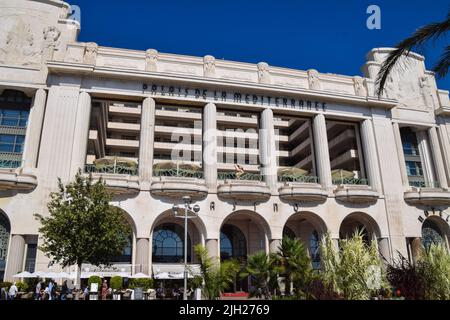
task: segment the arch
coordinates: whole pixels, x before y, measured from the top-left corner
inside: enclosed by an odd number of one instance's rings
[[[221,260],[225,260],[231,258],[246,259],[247,253],[247,240],[243,232],[237,227],[231,224],[224,224],[221,229],[220,236],[220,256]]]
[[[266,219],[261,215],[258,212],[250,210],[238,210],[232,212],[226,216],[223,220],[221,225],[220,228],[229,221],[235,219],[248,219],[254,221],[262,230],[260,231],[264,232],[268,239],[271,239],[271,231],[270,226]]]
[[[445,220],[440,217],[436,216],[431,216],[426,218],[422,225],[422,239],[421,239],[423,246],[427,249],[433,244],[442,243],[448,247],[448,241],[450,237],[450,227]]]
[[[134,241],[134,237],[136,234],[136,226],[133,219],[129,213],[125,210],[119,207],[115,206],[113,207],[117,208],[123,215],[124,219],[129,226],[130,227],[130,231],[127,244],[123,250],[121,255],[115,257],[111,259],[111,262],[115,264],[132,264],[133,254]]]
[[[9,241],[11,232],[11,226],[10,222],[8,218],[4,212],[0,210],[0,280],[3,281],[6,264],[7,258]]]
[[[155,228],[153,232],[152,243],[152,261],[159,263],[180,263],[184,262],[184,228],[177,224],[173,223],[162,223]],[[191,250],[187,250],[187,261],[192,262]],[[191,246],[191,241],[188,234],[187,243],[189,249]]]
[[[341,239],[347,238],[352,236],[354,232],[359,230],[363,232],[363,237],[367,242],[372,239],[376,239],[381,238],[381,233],[378,225],[376,221],[369,215],[365,213],[361,212],[355,212],[347,215],[341,222],[339,230],[339,235]]]

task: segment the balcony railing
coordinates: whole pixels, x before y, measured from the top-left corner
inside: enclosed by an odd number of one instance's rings
[[[363,178],[335,178],[337,179],[333,179],[333,184],[338,185],[342,185],[340,184],[347,185],[368,185],[368,180]]]
[[[0,168],[7,169],[13,169],[18,168],[22,165],[22,161],[14,160],[8,160],[0,159]]]
[[[139,175],[138,174],[138,167],[134,167],[119,165],[100,165],[88,164],[86,165],[85,166],[85,172],[88,173],[98,173],[117,174]]]
[[[182,169],[171,168],[169,169],[154,169],[153,174],[153,176],[158,177],[172,177],[191,178],[197,178],[202,179],[203,177],[203,171],[196,170]]]
[[[318,183],[318,177],[314,176],[304,175],[291,175],[286,174],[282,175],[279,175],[278,177],[278,181],[281,182],[291,182],[310,183]]]
[[[411,187],[422,188],[439,188],[440,186],[439,182],[435,181],[431,181],[415,180],[411,180],[410,179],[409,184]]]
[[[244,180],[257,181],[261,181],[263,180],[261,174],[257,173],[240,173],[242,174],[235,172],[218,172],[218,179],[221,180]]]

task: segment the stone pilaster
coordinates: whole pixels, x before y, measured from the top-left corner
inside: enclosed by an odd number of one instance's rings
[[[332,182],[330,161],[328,145],[328,142],[325,118],[323,114],[319,114],[314,117],[313,122],[313,132],[316,157],[316,161],[319,181],[322,186],[327,189],[332,189]]]
[[[448,183],[444,165],[441,149],[437,132],[435,127],[431,127],[428,131],[430,139],[430,144],[434,162],[437,179],[441,188],[448,189]]]
[[[26,135],[26,142],[24,148],[24,168],[36,168],[38,154],[45,109],[47,94],[44,89],[38,89],[35,94],[30,112],[28,125]]]
[[[207,248],[209,258],[211,258],[213,263],[217,264],[220,262],[219,249],[218,240],[216,239],[207,239],[205,242],[206,250]]]
[[[409,181],[406,169],[406,166],[404,154],[399,125],[396,121],[394,124],[393,122],[393,130],[397,152],[397,155],[399,160],[399,164],[400,170],[403,186],[408,187],[409,187]]]
[[[416,132],[418,142],[418,146],[421,158],[422,166],[424,172],[425,178],[429,185],[429,186],[433,186],[436,181],[435,172],[433,167],[433,163],[431,155],[427,132],[422,130]]]
[[[210,192],[214,192],[217,188],[217,130],[216,107],[215,103],[209,103],[204,107],[203,116],[203,164],[204,176],[207,187],[209,188]]]
[[[389,263],[390,263],[392,259],[391,256],[389,245],[389,239],[387,238],[379,238],[378,241],[378,245],[379,251],[383,258]]]
[[[439,126],[438,130],[439,138],[441,143],[442,153],[444,161],[445,171],[446,169],[447,178],[450,182],[450,142],[448,130],[447,130],[445,122],[442,121],[442,119],[439,119]]]
[[[141,186],[143,182],[149,184],[152,178],[153,160],[153,146],[154,140],[155,118],[155,101],[153,98],[147,97],[143,102],[142,106],[141,119],[140,135],[139,154],[139,175]]]
[[[378,157],[375,145],[375,140],[373,130],[372,119],[367,119],[362,122],[361,127],[361,132],[363,148],[365,159],[366,170],[370,185],[374,190],[381,191],[380,177],[378,161]]]
[[[150,252],[149,243],[149,239],[147,238],[140,238],[136,240],[136,253],[135,260],[136,260],[134,273],[143,273],[149,275],[149,256]]]
[[[83,173],[86,162],[86,157],[88,142],[90,120],[91,108],[91,99],[90,95],[86,92],[81,92],[79,96],[77,109],[76,116],[74,136],[72,152],[71,171],[71,176],[75,175],[80,168]]]
[[[279,248],[281,244],[282,240],[280,239],[272,239],[270,240],[269,249],[270,253],[275,253],[279,252]]]
[[[11,241],[8,252],[7,257],[7,262],[5,276],[5,281],[9,281],[12,282],[17,280],[12,277],[16,274],[21,272],[23,268],[26,241],[25,243],[25,236],[16,234],[11,236]]]
[[[261,128],[259,136],[260,145],[261,167],[261,173],[272,192],[277,192],[277,154],[275,142],[275,132],[274,128],[273,111],[269,108],[267,108],[261,112]]]

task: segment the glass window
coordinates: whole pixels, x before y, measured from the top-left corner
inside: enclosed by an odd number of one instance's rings
[[[222,260],[233,258],[241,258],[245,259],[247,254],[246,241],[244,234],[236,227],[232,225],[224,225],[221,230],[220,241],[220,256]]]
[[[184,229],[176,224],[163,224],[155,229],[153,236],[153,256],[152,260],[155,262],[174,263],[179,263],[184,261],[184,245],[183,247],[184,239]],[[188,250],[188,255],[187,260],[190,261],[190,250]],[[188,235],[188,248],[190,248],[190,239]]]
[[[426,249],[430,249],[431,244],[435,244],[444,243],[444,239],[440,229],[437,224],[433,221],[429,219],[426,219],[423,224],[422,227],[422,241],[423,245]]]

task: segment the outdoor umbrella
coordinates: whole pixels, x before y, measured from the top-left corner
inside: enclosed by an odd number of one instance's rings
[[[286,168],[282,168],[278,170],[278,174],[281,175],[288,175],[299,176],[303,176],[308,174],[308,171],[305,170],[300,168],[294,167],[288,167]]]
[[[341,169],[334,169],[336,170],[332,170],[331,173],[333,179],[354,178],[355,174],[354,172]]]
[[[18,274],[12,276],[15,278],[31,278],[35,277],[29,272],[25,271]]]
[[[32,276],[38,278],[44,278],[46,277],[46,273],[42,271],[39,271],[32,273]]]
[[[128,277],[134,279],[143,278],[150,278],[150,276],[146,274],[142,273],[137,273],[131,276]]]
[[[155,279],[170,279],[169,274],[166,272],[161,272],[163,273],[159,273],[154,276]]]

